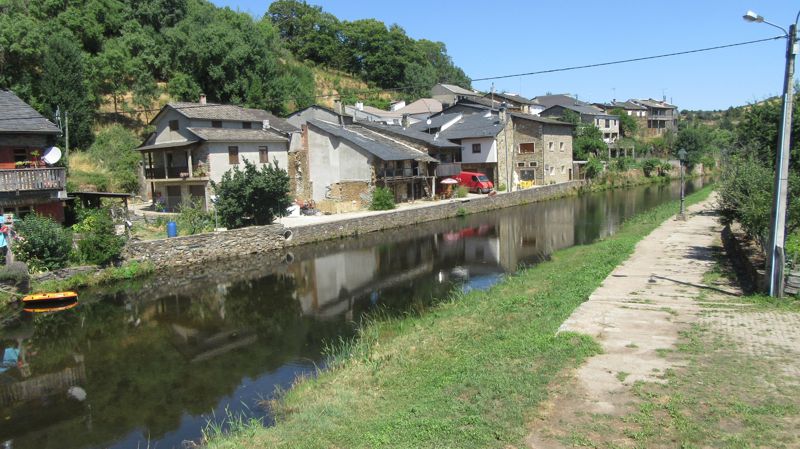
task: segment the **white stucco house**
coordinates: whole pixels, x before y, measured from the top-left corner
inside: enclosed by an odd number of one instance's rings
[[[207,208],[211,206],[211,181],[219,182],[225,172],[237,166],[242,167],[245,159],[260,166],[277,161],[279,167],[288,169],[288,152],[301,144],[299,130],[284,120],[262,110],[230,105],[207,103],[204,95],[198,103],[178,102],[166,104],[151,122],[155,130],[138,149],[142,157],[143,175],[148,187],[147,196],[170,212],[174,211],[186,200],[198,200]]]

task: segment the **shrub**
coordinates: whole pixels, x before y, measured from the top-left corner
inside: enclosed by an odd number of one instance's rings
[[[113,221],[109,210],[104,208],[96,209],[79,209],[78,214],[79,222],[73,226],[73,230],[81,234],[81,238],[77,245],[77,255],[81,263],[101,265],[108,265],[118,260],[125,243],[124,238],[116,235]]]
[[[22,290],[26,290],[29,283],[30,277],[26,263],[16,261],[0,267],[0,283],[14,285]]]
[[[183,202],[179,209],[179,215],[177,221],[180,230],[184,231],[187,235],[192,235],[213,230],[213,220],[210,214],[205,209],[200,199],[194,199]]]
[[[603,165],[601,161],[597,158],[593,157],[589,158],[584,170],[586,179],[594,179],[598,177],[603,171]]]
[[[91,157],[102,167],[108,170],[112,176],[112,181],[118,189],[128,192],[136,192],[139,188],[139,181],[137,171],[138,164],[141,156],[134,149],[140,144],[140,140],[135,133],[120,125],[116,124],[100,130],[88,151]],[[97,185],[98,190],[107,190],[107,184],[104,189]]]
[[[455,190],[455,196],[458,198],[466,198],[469,192],[468,188],[466,186],[458,185]]]
[[[373,192],[371,201],[370,206],[370,210],[390,210],[395,208],[394,194],[390,189],[383,187],[377,187]]]
[[[251,225],[264,225],[272,223],[275,217],[285,216],[291,203],[289,195],[289,178],[286,170],[279,168],[276,161],[272,164],[266,164],[259,170],[256,165],[245,159],[243,171],[237,166],[225,173],[219,183],[211,182],[217,196],[216,207],[219,219],[227,228],[239,228]]]
[[[785,254],[787,262],[795,269],[799,268],[800,262],[800,231],[796,231],[790,234],[786,237],[785,246]]]
[[[12,247],[13,252],[18,260],[27,264],[31,272],[41,272],[61,268],[67,265],[72,244],[72,236],[70,232],[52,219],[34,214],[29,214],[23,219],[16,222],[15,227],[17,236]]]
[[[627,171],[632,168],[633,164],[632,158],[624,157],[620,157],[615,159],[612,166],[614,170],[619,172],[623,172]]]
[[[506,191],[507,187],[506,184],[502,183],[495,189],[499,192],[503,192]]]
[[[655,171],[656,174],[661,167],[661,163],[658,159],[650,158],[643,161],[642,165],[642,169],[646,177],[651,177]]]
[[[672,169],[672,164],[666,161],[661,164],[659,174],[661,176],[669,176],[670,173]]]

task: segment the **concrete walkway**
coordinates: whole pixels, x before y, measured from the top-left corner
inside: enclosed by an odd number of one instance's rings
[[[714,196],[708,200],[691,207],[686,221],[668,220],[638,244],[633,255],[609,275],[598,289],[561,326],[560,330],[589,334],[602,346],[603,353],[591,358],[564,382],[573,386],[570,393],[554,397],[543,407],[541,420],[533,424],[534,430],[527,440],[529,448],[564,448],[554,437],[566,433],[572,416],[579,413],[617,415],[629,413],[632,405],[631,387],[635,381],[661,382],[664,371],[670,367],[670,361],[659,354],[659,349],[670,349],[678,342],[679,332],[698,319],[703,305],[698,299],[702,292],[739,295],[734,288],[703,285],[703,274],[714,266],[713,246],[719,239],[721,227],[712,211]]]

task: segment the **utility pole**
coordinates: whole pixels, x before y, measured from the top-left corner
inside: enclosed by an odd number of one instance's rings
[[[784,250],[787,207],[788,182],[791,130],[793,106],[793,83],[795,56],[797,51],[796,44],[797,23],[791,25],[787,34],[787,43],[786,62],[783,97],[783,107],[779,146],[776,156],[773,203],[772,207],[770,237],[770,256],[768,260],[769,268],[768,273],[770,284],[770,295],[774,297],[783,297],[785,256]]]
[[[68,164],[69,144],[69,123],[68,112],[66,109],[64,113],[65,117],[65,145],[64,160],[64,164],[66,165]]]

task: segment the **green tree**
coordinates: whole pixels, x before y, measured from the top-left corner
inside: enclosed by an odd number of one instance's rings
[[[139,188],[138,167],[141,157],[135,149],[140,143],[140,139],[131,131],[118,124],[102,129],[97,135],[95,141],[89,149],[89,153],[100,166],[108,169],[113,177],[112,181],[116,187],[126,192],[136,192]]]
[[[621,133],[623,137],[634,137],[638,129],[638,124],[636,120],[631,116],[626,113],[622,108],[616,108],[611,111],[611,114],[618,116],[619,120]]]
[[[250,161],[244,160],[244,170],[240,170],[238,166],[226,172],[219,183],[211,182],[217,196],[216,205],[219,218],[228,228],[238,228],[251,225],[264,225],[272,223],[275,217],[286,216],[286,209],[292,204],[289,195],[289,178],[286,170],[279,168],[276,161],[272,164],[264,164],[260,170]]]
[[[18,260],[26,263],[32,272],[47,271],[62,268],[67,265],[72,244],[72,234],[52,219],[34,214],[30,214],[16,222],[14,226],[18,237],[12,246],[13,253]]]
[[[81,237],[77,245],[77,253],[81,262],[98,265],[107,265],[118,260],[125,243],[124,237],[116,235],[116,233],[110,210],[106,208],[88,209],[80,208],[79,213],[79,222],[72,227],[75,232],[79,233]]]
[[[94,108],[85,83],[86,77],[84,70],[84,55],[74,37],[65,32],[48,40],[43,57],[41,78],[38,85],[39,102],[43,109],[47,108],[45,115],[53,118],[58,108],[69,115],[70,146],[74,148],[87,148],[93,141],[93,124]]]

